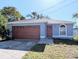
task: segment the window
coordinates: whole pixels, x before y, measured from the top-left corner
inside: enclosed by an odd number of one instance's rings
[[[60,28],[60,35],[66,35],[66,29],[65,25],[61,25]]]

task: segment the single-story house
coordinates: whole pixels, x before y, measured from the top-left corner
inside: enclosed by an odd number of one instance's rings
[[[72,38],[73,36],[73,22],[69,21],[57,20],[52,19],[48,19],[42,18],[44,19],[29,19],[17,21],[11,22],[8,23],[8,27],[10,31],[10,36],[15,39],[27,39],[25,40],[30,39],[35,39],[48,38]]]

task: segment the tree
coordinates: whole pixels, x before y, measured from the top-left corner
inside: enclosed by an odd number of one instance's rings
[[[74,18],[75,22],[74,23],[74,27],[77,28],[78,28],[78,23],[77,25],[78,19],[78,13],[75,13],[72,17]]]
[[[78,18],[78,13],[75,13],[73,16],[73,18]]]
[[[31,12],[31,14],[28,14],[27,17],[31,17],[33,19],[37,19],[37,15],[38,16],[36,12]]]
[[[1,13],[4,17],[8,19],[8,21],[15,21],[16,19],[21,17],[22,16],[19,11],[17,11],[15,7],[5,7],[1,9]]]
[[[6,18],[2,15],[1,14],[0,12],[0,29],[2,26],[6,27],[7,23],[7,22]]]
[[[9,37],[7,35],[9,34],[9,30],[7,28],[7,23],[12,21],[16,21],[18,18],[24,17],[18,12],[20,11],[17,11],[15,7],[5,7],[1,9],[0,12],[0,36],[7,38]],[[22,18],[22,19],[23,19],[24,18]]]
[[[26,18],[23,16],[22,15],[20,19],[23,20]]]
[[[0,12],[0,36],[3,36],[4,31],[6,30],[7,22],[6,18],[2,15],[1,14]]]
[[[27,17],[30,17],[32,19],[39,19],[46,18],[50,18],[48,16],[44,16],[41,14],[36,13],[38,12],[31,12],[31,14],[28,14]]]

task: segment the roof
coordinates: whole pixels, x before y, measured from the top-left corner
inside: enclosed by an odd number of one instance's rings
[[[7,23],[10,24],[23,23],[46,23],[50,24],[61,23],[74,23],[72,21],[68,21],[60,20],[51,19],[47,19],[43,18],[44,19],[28,19],[17,21]]]

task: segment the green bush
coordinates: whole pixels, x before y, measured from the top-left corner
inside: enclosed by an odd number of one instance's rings
[[[78,41],[78,35],[74,35],[73,38],[74,40]]]

